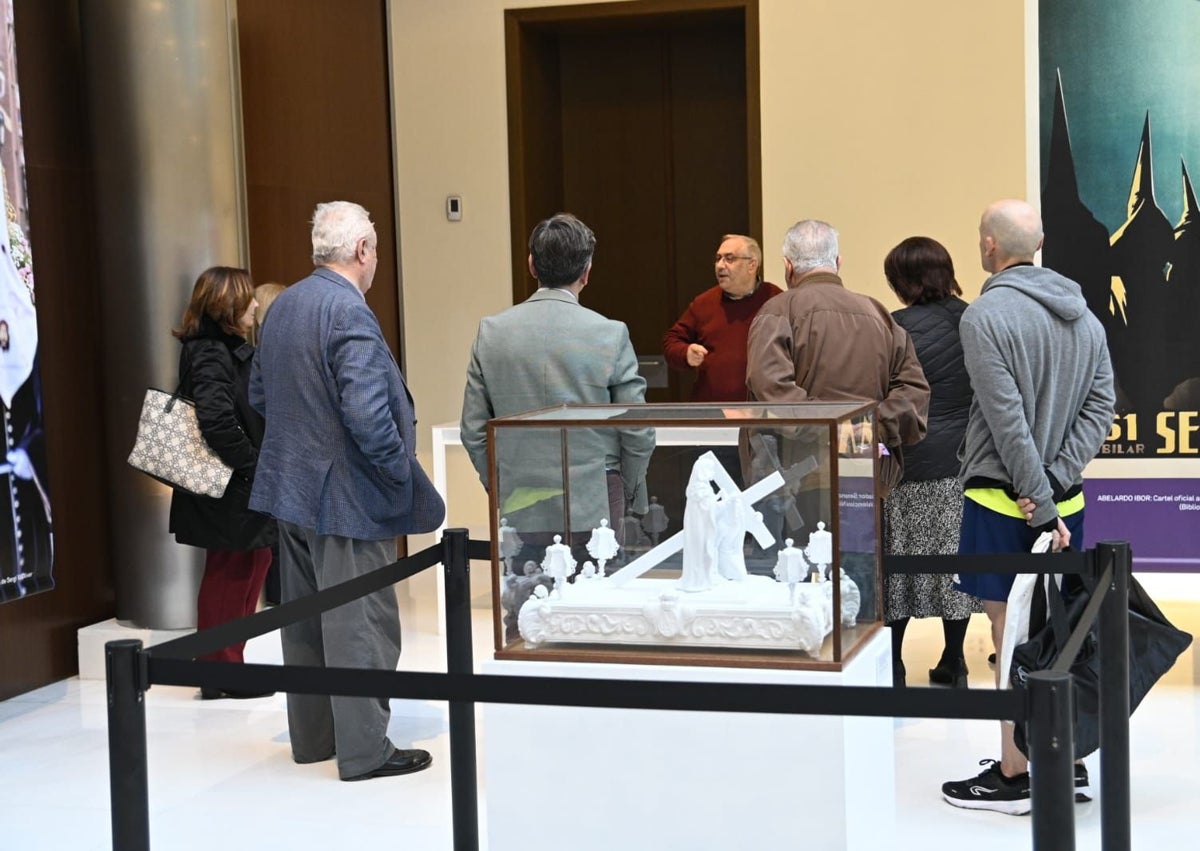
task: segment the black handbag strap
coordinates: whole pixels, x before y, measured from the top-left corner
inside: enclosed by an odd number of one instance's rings
[[[1029,628],[1030,634],[1049,625],[1054,638],[1055,649],[1061,651],[1069,637],[1071,628],[1059,586],[1052,581],[1052,574],[1036,574],[1035,582],[1030,603],[1030,619]]]
[[[1077,658],[1093,632],[1092,628],[1075,637],[1071,635],[1072,624],[1068,620],[1065,603],[1060,592],[1048,596],[1049,610],[1055,622],[1054,628],[1056,648],[1059,654],[1052,670],[1063,672],[1071,671]],[[1078,622],[1093,624],[1105,597],[1094,592],[1100,584],[1093,579],[1086,579],[1082,582],[1078,594],[1087,599],[1078,616]]]
[[[1069,620],[1061,587],[1068,582],[1068,575],[1062,575],[1061,584],[1053,582],[1053,574],[1038,574],[1037,587],[1043,595],[1046,605],[1046,617],[1052,628],[1055,638],[1056,649],[1060,652],[1065,648],[1069,640],[1073,627]],[[1089,598],[1094,595],[1097,577],[1085,571],[1078,575],[1080,588],[1079,593],[1085,593]]]
[[[181,360],[182,366],[178,383],[174,392],[172,393],[165,410],[169,412],[174,405],[177,399],[182,398],[186,401],[191,402],[191,399],[183,394],[182,389],[191,371],[192,363],[187,347],[185,345],[181,353]]]
[[[185,347],[181,352],[183,365],[176,388],[170,397],[164,409],[168,413],[172,410],[178,399],[183,398],[187,401],[190,401],[182,393],[182,389],[191,369],[191,360]]]

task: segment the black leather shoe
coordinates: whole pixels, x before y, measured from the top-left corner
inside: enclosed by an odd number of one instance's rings
[[[229,699],[255,699],[273,696],[275,691],[259,691],[225,690],[207,687],[201,687],[200,700]]]
[[[929,669],[929,679],[931,683],[941,685],[948,685],[955,688],[966,688],[968,671],[964,659],[960,658],[951,660],[941,659],[936,667]]]
[[[383,765],[371,771],[356,776],[340,778],[345,781],[357,781],[375,778],[400,775],[417,772],[429,767],[432,761],[431,756],[427,751],[418,749],[401,750],[397,748]]]

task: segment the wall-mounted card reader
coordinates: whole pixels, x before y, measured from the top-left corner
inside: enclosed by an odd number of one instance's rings
[[[462,201],[461,196],[451,195],[446,198],[446,213],[448,221],[462,221]]]

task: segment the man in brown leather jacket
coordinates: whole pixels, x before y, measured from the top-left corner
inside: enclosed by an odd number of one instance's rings
[[[784,261],[788,291],[765,303],[752,324],[748,340],[748,385],[752,400],[775,403],[791,403],[810,400],[831,401],[868,400],[878,401],[879,441],[891,448],[918,442],[925,436],[929,389],[908,334],[892,319],[889,311],[876,300],[846,289],[839,275],[838,232],[825,222],[806,220],[793,225],[784,239]]]
[[[748,341],[747,383],[751,400],[769,403],[877,401],[875,441],[888,448],[880,497],[902,477],[901,447],[921,441],[925,434],[930,391],[910,338],[881,303],[845,288],[839,274],[838,232],[826,222],[806,220],[795,223],[785,237],[783,251],[788,290],[765,303],[751,326]],[[829,521],[827,482],[803,482],[798,497],[807,527],[814,527],[817,520]],[[872,569],[857,577],[850,563],[842,564],[862,588],[862,617],[873,617],[875,575]]]

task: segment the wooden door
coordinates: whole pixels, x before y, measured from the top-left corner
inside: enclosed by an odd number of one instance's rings
[[[661,357],[661,339],[695,295],[715,284],[712,257],[725,232],[757,234],[761,224],[758,127],[757,8],[755,0],[716,2],[663,2],[541,8],[507,12],[510,158],[514,302],[522,300],[537,286],[526,270],[527,237],[535,223],[563,209],[576,214],[596,232],[597,246],[590,283],[582,299],[588,307],[627,323],[638,357]],[[690,389],[690,375],[672,372],[669,387],[649,390],[648,401],[684,400]]]
[[[369,211],[377,229],[379,259],[375,280],[365,299],[379,320],[386,342],[403,366],[398,250],[396,237],[386,8],[382,0],[238,0],[238,25],[251,270],[257,283],[272,281],[287,285],[311,273],[311,216],[318,201],[346,200],[362,204]],[[341,43],[358,45],[354,52],[330,51],[330,34],[335,31]]]

